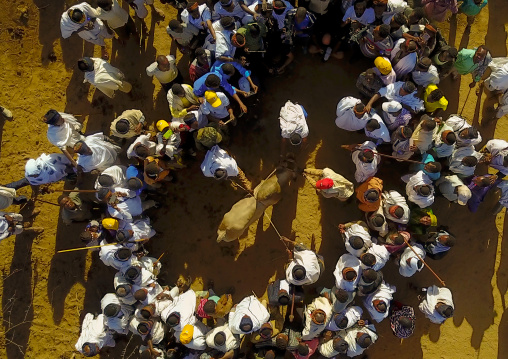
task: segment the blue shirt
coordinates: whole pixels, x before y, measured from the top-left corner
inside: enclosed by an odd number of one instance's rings
[[[222,69],[222,66],[228,62],[224,62],[219,60],[218,60],[212,65],[211,70],[211,72],[217,72],[227,81],[231,77],[225,74],[224,73]],[[235,61],[231,61],[233,62],[229,62],[233,67],[234,66],[237,71],[244,77],[249,77],[251,74],[251,72],[243,67],[242,65]]]
[[[208,90],[214,91],[217,90],[206,86],[205,82],[208,76],[212,74],[217,75],[220,79],[220,86],[231,96],[237,93],[234,89],[227,81],[219,72],[210,72],[197,79],[194,83],[193,91],[195,95],[199,97],[203,97],[205,92]]]
[[[430,162],[434,162],[435,160],[433,156],[428,153],[424,153],[422,157],[422,162],[424,162],[424,164],[421,164],[418,165],[418,171],[422,170],[425,174],[427,174],[429,178],[433,181],[435,181],[439,179],[440,177],[440,172],[436,173],[432,173],[428,172],[424,169],[424,165]]]
[[[141,180],[143,184],[142,188],[136,191],[136,195],[139,196],[143,190],[144,190],[148,187],[144,181],[144,173],[135,166],[133,165],[129,165],[126,171],[126,179],[128,180],[131,178],[137,178]]]

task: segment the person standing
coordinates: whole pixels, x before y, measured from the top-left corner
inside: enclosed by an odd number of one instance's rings
[[[84,141],[78,141],[74,146],[74,150],[78,155],[77,161],[78,167],[78,177],[81,172],[90,172],[94,170],[102,171],[112,166],[116,161],[118,152],[119,152],[121,148],[109,142],[108,138],[101,133],[97,133],[92,135],[87,136]]]
[[[286,268],[286,279],[290,284],[300,286],[314,284],[319,278],[321,273],[324,269],[324,265],[323,258],[315,253],[316,252],[307,249],[297,244],[295,244],[293,251],[287,250],[291,261]]]
[[[183,78],[176,66],[176,60],[174,56],[170,55],[165,56],[163,55],[159,55],[154,63],[153,63],[146,68],[146,72],[148,76],[157,78],[166,93],[169,91],[173,83],[183,83]]]
[[[464,0],[460,6],[460,12],[465,14],[467,17],[467,28],[469,28],[474,22],[476,16],[480,13],[481,9],[487,5],[488,4],[488,0]]]
[[[120,138],[124,139],[128,139],[140,134],[144,127],[146,120],[144,114],[139,110],[131,109],[133,110],[126,110],[111,123],[110,127],[111,135]]]
[[[97,17],[105,22],[105,24],[111,28],[117,34],[120,41],[123,45],[130,37],[133,34],[139,43],[139,39],[134,22],[126,10],[121,7],[117,0],[98,0],[97,3],[98,9],[96,7]]]
[[[68,151],[68,147],[73,147],[75,143],[85,139],[85,137],[82,133],[82,124],[72,115],[64,113],[58,112],[55,110],[51,109],[44,115],[43,120],[48,126],[47,137],[50,142],[51,143],[59,148],[71,163],[77,168],[77,165],[75,161]]]
[[[485,71],[487,70],[488,66],[492,60],[489,50],[484,45],[480,45],[477,49],[470,49],[464,48],[458,52],[458,55],[454,65],[455,72],[454,79],[458,78],[459,75],[463,75],[472,74],[472,82],[469,84],[470,88],[475,87],[477,82],[480,81]]]
[[[78,68],[84,73],[84,83],[87,82],[94,86],[100,91],[110,98],[114,98],[116,89],[126,93],[130,93],[132,89],[132,85],[128,82],[124,80],[125,78],[124,74],[119,70],[104,60],[97,58],[84,57],[78,60]]]
[[[451,291],[447,288],[433,285],[425,289],[426,295],[422,302],[420,303],[419,308],[422,313],[433,323],[438,324],[444,323],[447,319],[452,317],[454,313],[454,305]]]
[[[106,321],[102,313],[95,318],[93,314],[87,313],[82,323],[82,328],[80,336],[75,346],[75,349],[87,357],[91,357],[99,354],[100,350],[104,347],[114,347],[116,343],[113,338],[113,334],[109,331],[106,325]]]

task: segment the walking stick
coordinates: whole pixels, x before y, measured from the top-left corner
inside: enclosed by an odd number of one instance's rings
[[[459,114],[460,115],[462,115],[462,113],[468,101],[469,96],[472,89],[470,86],[468,93],[466,97],[466,99],[462,108]]]
[[[425,164],[424,162],[406,159],[399,158],[389,155],[384,154],[377,152],[377,155],[388,158],[394,159],[398,161],[403,161],[411,163],[420,164]],[[349,145],[341,145],[342,148],[350,151],[351,153],[360,149],[356,148],[353,150],[352,150],[347,146]]]
[[[99,191],[97,190],[82,190],[60,189],[54,189],[53,192],[70,192],[87,193],[95,193]]]
[[[61,205],[57,204],[47,201],[36,198],[35,200],[43,203],[49,204],[60,207],[60,206]]]
[[[294,318],[294,313],[293,315],[294,310],[295,294],[295,288],[293,288],[292,300],[291,311],[289,317],[289,321],[292,322],[293,322]]]
[[[417,257],[431,272],[438,280],[441,284],[443,286],[445,286],[445,283],[432,269],[424,260],[415,250],[409,243],[406,238],[403,237],[403,238],[405,242]]]
[[[75,251],[92,249],[97,248],[102,248],[102,247],[120,244],[122,243],[107,243],[109,244],[93,246],[86,247],[82,247],[70,249],[62,250],[61,250],[56,253],[61,253]],[[139,239],[137,240],[125,242],[128,243],[133,243],[138,242],[145,241],[148,239]]]

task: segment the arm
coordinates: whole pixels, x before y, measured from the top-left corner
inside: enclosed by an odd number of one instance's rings
[[[372,105],[380,98],[381,98],[381,95],[378,93],[376,93],[369,101],[365,107],[365,110],[370,113],[371,109],[372,109]]]
[[[207,20],[206,23],[207,26],[214,40],[216,40],[216,36],[214,28],[213,28],[211,20]]]
[[[235,92],[232,96],[237,102],[239,105],[242,111],[245,113],[247,112],[247,108],[240,99],[238,95]]]

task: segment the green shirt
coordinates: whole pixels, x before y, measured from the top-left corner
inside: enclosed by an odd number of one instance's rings
[[[482,8],[486,6],[488,2],[488,0],[484,0],[478,5],[474,3],[474,0],[464,0],[461,6],[460,7],[461,12],[468,16],[475,16],[480,12]]]
[[[458,52],[458,56],[456,61],[454,65],[457,70],[461,75],[465,75],[473,72],[478,66],[478,64],[474,63],[473,60],[476,50],[474,49],[463,49]]]
[[[237,32],[241,34],[245,37],[246,42],[244,47],[252,51],[258,51],[263,50],[263,39],[267,33],[267,28],[265,24],[259,23],[249,23],[239,28]],[[250,33],[250,29],[253,24],[257,24],[260,28],[260,35],[256,38],[252,37]]]

